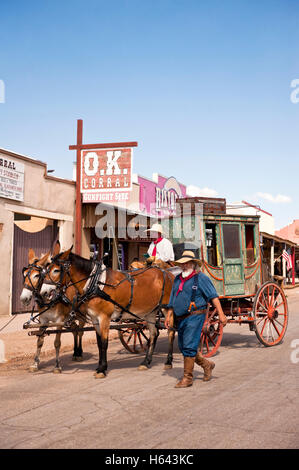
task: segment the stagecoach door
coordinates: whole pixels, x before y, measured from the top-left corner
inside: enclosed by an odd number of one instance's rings
[[[226,296],[230,296],[241,295],[245,293],[245,282],[244,273],[243,254],[241,246],[241,227],[239,223],[222,223],[222,245],[223,249],[222,253],[223,259],[223,264],[224,286]]]

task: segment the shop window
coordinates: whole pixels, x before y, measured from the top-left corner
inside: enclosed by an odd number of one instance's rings
[[[236,259],[241,257],[240,253],[240,226],[237,224],[222,224],[223,232],[223,237],[224,247],[225,259]]]
[[[217,247],[216,228],[216,224],[206,224],[205,233],[206,238],[207,254],[207,262],[212,266],[217,266],[219,265],[217,255]]]
[[[254,234],[254,226],[252,225],[245,225],[245,239],[246,253],[246,257],[247,265],[253,264],[255,261],[255,248],[254,239],[255,241]]]

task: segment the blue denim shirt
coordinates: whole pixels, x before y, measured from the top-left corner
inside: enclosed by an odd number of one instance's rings
[[[168,308],[173,308],[174,312],[178,317],[187,313],[191,301],[192,291],[192,287],[194,283],[194,277],[190,278],[184,283],[183,290],[176,295],[181,281],[180,276],[179,274],[175,279],[173,285],[170,298],[168,305]],[[211,301],[211,299],[219,297],[218,296],[217,292],[211,280],[204,273],[200,272],[198,274],[198,284],[195,297],[195,302],[197,309],[204,309],[207,307],[207,303]]]

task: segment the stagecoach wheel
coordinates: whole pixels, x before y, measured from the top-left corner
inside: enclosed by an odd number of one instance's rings
[[[288,307],[286,298],[282,288],[274,282],[267,282],[260,287],[256,295],[253,306],[253,312],[255,327],[255,332],[258,339],[264,346],[268,347],[280,344],[286,332],[288,321]]]
[[[223,335],[223,325],[220,321],[216,309],[210,309],[206,317],[202,330],[199,349],[202,355],[207,358],[215,355],[221,343]]]
[[[129,352],[134,354],[144,352],[147,350],[147,346],[149,341],[149,338],[145,332],[147,328],[146,325],[137,326],[137,324],[135,328],[125,328],[118,331],[119,338],[122,344]]]

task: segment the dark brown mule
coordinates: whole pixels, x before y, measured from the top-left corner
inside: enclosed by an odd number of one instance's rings
[[[101,264],[101,282],[100,286],[101,292],[97,291],[96,296],[87,297],[80,308],[81,312],[88,314],[96,331],[99,354],[99,363],[95,374],[97,378],[105,377],[107,369],[107,352],[110,322],[113,314],[120,316],[122,308],[127,309],[135,315],[147,322],[150,335],[148,347],[145,358],[138,369],[148,369],[151,363],[154,350],[159,331],[156,325],[156,314],[160,306],[168,303],[174,278],[172,274],[155,267],[132,271],[126,273],[108,268]],[[71,279],[71,284],[75,284],[81,295],[84,295],[84,289],[86,282],[86,278],[90,276],[93,266],[92,262],[72,253],[70,249],[54,258],[52,263],[47,268],[48,273],[41,290],[42,294],[49,293],[59,285],[66,287]],[[137,319],[126,312],[122,314],[122,319]],[[73,296],[67,287],[66,294],[72,302]],[[167,312],[162,309],[163,315]]]
[[[68,316],[71,310],[71,305],[67,305],[61,302],[54,303],[51,307],[47,309],[46,301],[42,299],[40,293],[43,277],[43,268],[51,261],[50,252],[38,258],[35,254],[33,249],[30,249],[28,255],[29,266],[23,270],[23,278],[24,276],[23,288],[20,299],[27,306],[34,297],[38,305],[38,318],[41,325],[38,332],[42,334],[45,330],[45,324],[58,323],[64,323]],[[82,340],[83,332],[74,332],[74,345],[73,360],[79,361],[83,359]],[[59,358],[61,343],[61,331],[62,327],[57,327],[57,332],[55,338],[54,344],[56,352],[56,361],[53,373],[61,373],[61,367]],[[38,371],[40,363],[40,356],[44,340],[44,335],[37,336],[37,347],[34,359],[34,363],[28,369],[32,372]],[[59,241],[55,246],[53,256],[56,256],[60,250]],[[85,321],[79,319],[79,328],[84,327]]]

